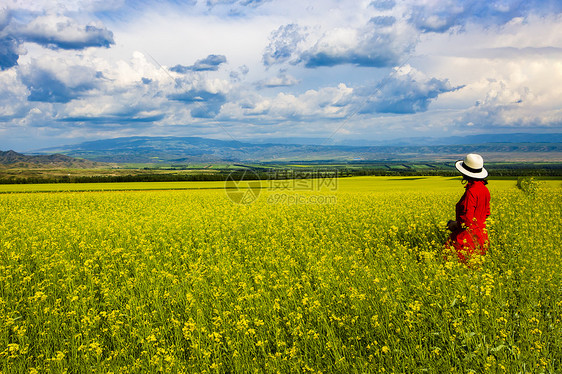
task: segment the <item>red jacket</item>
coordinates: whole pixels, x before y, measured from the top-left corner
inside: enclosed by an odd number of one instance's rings
[[[490,194],[488,189],[483,181],[472,181],[465,186],[466,190],[460,200],[456,205],[456,218],[459,228],[451,233],[447,246],[455,249],[461,261],[466,261],[466,256],[475,252],[482,254],[486,252],[489,246],[489,242],[485,220],[490,214]]]

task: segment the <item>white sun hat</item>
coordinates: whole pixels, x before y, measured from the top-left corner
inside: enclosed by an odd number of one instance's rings
[[[464,159],[457,161],[455,165],[456,169],[464,175],[470,177],[477,179],[482,179],[487,178],[488,174],[487,170],[483,168],[483,159],[480,155],[476,154],[468,154]]]

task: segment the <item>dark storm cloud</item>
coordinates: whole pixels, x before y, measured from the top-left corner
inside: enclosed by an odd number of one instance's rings
[[[27,100],[32,101],[56,103],[67,103],[72,100],[77,98],[84,92],[96,87],[95,77],[97,73],[86,68],[78,67],[74,68],[76,76],[83,75],[89,75],[88,79],[82,80],[82,82],[72,85],[67,84],[57,77],[54,72],[35,66],[21,72],[21,82],[26,85],[30,93]]]
[[[226,56],[222,55],[217,55],[211,54],[205,58],[196,61],[194,65],[189,66],[177,65],[169,69],[172,71],[179,73],[186,73],[192,71],[218,71],[220,65],[227,62]]]
[[[61,15],[44,15],[36,16],[29,12],[10,13],[6,10],[0,10],[0,69],[5,70],[17,65],[18,58],[23,52],[21,45],[25,42],[31,42],[52,49],[80,50],[90,47],[108,47],[114,43],[112,32],[106,28],[92,25],[82,25],[71,18]]]
[[[429,103],[440,94],[457,90],[462,87],[452,87],[448,80],[441,80],[434,78],[429,79],[417,77],[411,72],[406,74],[400,74],[396,72],[376,87],[369,87],[357,90],[358,96],[368,96],[366,105],[362,106],[360,113],[383,113],[408,114],[427,111]]]
[[[19,34],[24,41],[36,43],[48,48],[55,49],[68,49],[79,50],[91,47],[108,47],[114,43],[113,38],[113,33],[105,28],[100,28],[93,26],[84,26],[73,36],[69,37],[65,37],[57,33],[45,32],[41,30],[32,30],[23,32]]]
[[[20,41],[10,34],[5,30],[10,22],[11,18],[10,12],[6,9],[0,9],[0,70],[5,70],[10,68],[16,65],[19,57],[20,51]]]
[[[108,47],[114,43],[112,32],[104,27],[92,25],[84,25],[69,17],[62,15],[47,14],[38,16],[28,21],[26,17],[14,18],[6,28],[15,37],[23,41],[36,43],[45,47],[53,49],[66,49],[79,50],[91,47]]]
[[[557,0],[510,0],[500,1],[478,0],[469,0],[467,1],[457,2],[443,1],[420,6],[414,6],[410,18],[410,22],[423,32],[445,32],[456,26],[463,26],[468,22],[472,22],[481,23],[487,25],[497,24],[499,25],[504,24],[516,17],[524,17],[532,13],[540,15],[556,14],[562,12],[562,2]]]
[[[392,16],[377,16],[379,17],[374,17],[369,21],[375,25],[382,26],[386,26],[388,27],[394,25],[396,22],[396,18]]]
[[[123,113],[118,115],[106,116],[90,117],[86,116],[74,117],[67,117],[56,120],[62,122],[82,122],[94,124],[116,124],[120,123],[122,124],[145,123],[150,123],[161,120],[166,117],[164,114],[160,114],[151,116],[137,116],[137,112],[132,112],[128,113]]]
[[[5,70],[17,65],[19,54],[20,43],[16,39],[11,36],[7,36],[3,38],[0,38],[0,70]]]
[[[333,54],[325,52],[320,52],[312,54],[306,54],[302,57],[305,62],[305,67],[310,68],[322,67],[327,66],[327,67],[345,64],[352,64],[357,66],[370,67],[382,67],[393,66],[398,63],[398,56],[391,54],[382,54],[378,53],[365,55],[360,53],[354,52],[343,54]]]
[[[292,64],[301,64],[308,68],[327,67],[345,64],[367,67],[383,67],[396,66],[415,46],[416,35],[398,25],[396,18],[389,16],[372,17],[366,24],[358,28],[344,30],[348,33],[340,38],[337,34],[338,30],[330,30],[316,40],[313,46],[305,49],[300,48],[299,44],[309,38],[305,29],[295,24],[282,26],[270,34],[270,41],[264,52],[263,61],[266,66],[288,62]]]
[[[393,9],[396,4],[397,3],[393,0],[374,0],[376,1],[372,1],[370,5],[379,10],[388,10]]]
[[[301,55],[301,59],[304,63],[305,67],[312,68],[324,66],[332,66],[344,64],[352,64],[357,66],[370,67],[386,67],[398,65],[404,55],[408,54],[414,46],[414,39],[407,35],[400,33],[395,25],[396,19],[390,16],[385,16],[381,17],[373,17],[365,26],[358,30],[356,45],[352,48],[343,49],[337,44],[327,44],[320,40],[315,47],[305,52]]]
[[[192,108],[190,112],[192,117],[197,118],[214,118],[219,113],[223,103],[217,102],[207,102],[199,106]]]
[[[216,93],[200,90],[192,90],[181,93],[173,94],[168,96],[169,99],[195,105],[191,109],[191,115],[196,118],[213,118],[218,114],[223,104],[226,103],[226,96],[222,93]]]
[[[367,67],[390,67],[400,65],[414,49],[419,40],[419,33],[436,32],[446,32],[455,27],[463,27],[469,22],[481,23],[486,26],[493,25],[502,25],[517,17],[525,17],[531,14],[544,15],[560,13],[562,9],[562,1],[549,0],[545,1],[533,0],[529,1],[517,0],[496,1],[470,0],[460,2],[456,1],[442,0],[419,5],[415,1],[409,12],[402,16],[381,15],[372,18],[366,24],[339,30],[335,29],[328,30],[322,35],[311,36],[305,28],[295,24],[284,25],[272,32],[263,55],[263,63],[267,67],[277,64],[289,63],[295,65],[303,65],[308,68],[329,67],[346,64]],[[375,0],[369,5],[380,11],[392,10],[397,4],[392,0]],[[337,35],[342,32],[347,34]]]

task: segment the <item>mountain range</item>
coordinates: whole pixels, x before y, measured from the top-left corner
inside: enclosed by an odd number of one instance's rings
[[[27,155],[16,152],[12,150],[7,151],[0,151],[0,167],[21,168],[44,168],[48,167],[57,168],[90,169],[104,166],[103,164],[85,159],[79,159],[61,154],[37,155]]]
[[[284,138],[290,143],[284,143],[282,138],[275,142],[267,142],[256,139],[251,142],[242,142],[235,140],[223,140],[195,137],[125,137],[90,141],[77,144],[38,150],[35,154],[58,153],[98,162],[127,163],[148,163],[247,162],[272,162],[328,160],[350,161],[367,160],[445,160],[456,159],[471,152],[481,153],[489,161],[562,161],[562,134],[520,134],[491,134],[443,138],[419,138],[399,139],[376,145],[323,145],[327,139],[305,138],[305,144],[298,144],[298,138]]]

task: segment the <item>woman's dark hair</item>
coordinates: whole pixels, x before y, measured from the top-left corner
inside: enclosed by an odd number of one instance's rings
[[[478,179],[480,178],[475,178],[462,174],[463,178],[463,180],[466,180],[468,182],[481,181],[485,184],[484,185],[488,184],[488,182],[486,178]]]

